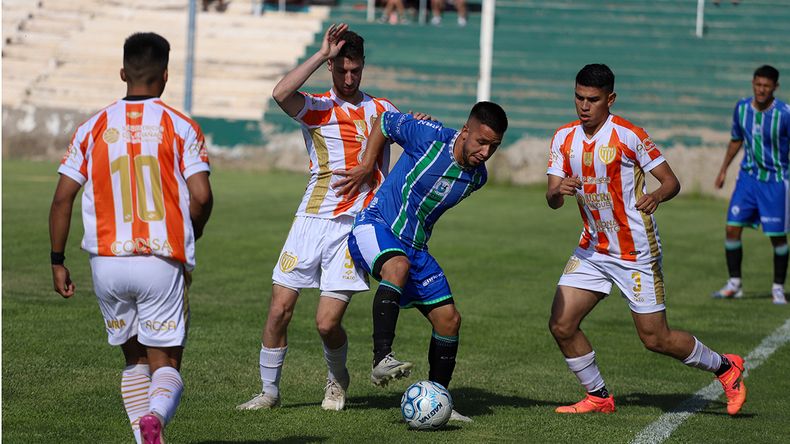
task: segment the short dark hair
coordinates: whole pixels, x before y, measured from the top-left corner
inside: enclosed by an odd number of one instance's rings
[[[354,60],[359,60],[364,61],[364,39],[355,32],[347,30],[339,37],[339,41],[344,39],[345,43],[338,53],[337,57],[348,58]]]
[[[470,113],[469,118],[474,118],[481,123],[489,127],[495,132],[500,135],[503,135],[507,129],[508,125],[508,120],[504,109],[499,105],[495,103],[486,101],[481,101],[474,105]]]
[[[609,93],[614,91],[615,76],[611,69],[606,64],[588,64],[581,69],[577,74],[576,79],[576,84],[578,85],[603,89]]]
[[[769,65],[763,65],[755,70],[753,78],[760,77],[771,79],[774,83],[778,83],[779,77],[779,71],[775,68]]]
[[[161,78],[163,72],[167,69],[169,58],[170,44],[165,38],[155,33],[136,33],[128,37],[124,44],[123,66],[129,83],[140,84],[150,84]]]

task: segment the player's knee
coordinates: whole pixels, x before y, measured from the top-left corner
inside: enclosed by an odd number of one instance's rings
[[[327,337],[338,331],[341,327],[340,322],[332,318],[326,317],[316,317],[316,327],[318,332],[321,337]]]
[[[285,306],[286,305],[273,304],[270,308],[267,320],[266,328],[269,329],[280,330],[287,327],[293,315],[293,307]]]
[[[404,256],[395,256],[388,260],[383,266],[381,272],[382,279],[393,282],[400,282],[405,280],[408,275],[410,268],[410,261]]]
[[[445,317],[442,323],[445,332],[449,335],[453,336],[457,335],[460,330],[461,324],[461,315],[457,310]]]
[[[653,352],[660,353],[665,353],[667,349],[666,342],[662,336],[658,335],[641,335],[640,338],[645,348]]]
[[[558,340],[563,340],[570,339],[573,335],[577,329],[569,323],[553,318],[549,319],[549,329],[553,337]]]

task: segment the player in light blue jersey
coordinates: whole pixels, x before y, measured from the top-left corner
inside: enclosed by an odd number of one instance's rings
[[[734,110],[731,139],[720,171],[715,182],[716,188],[721,188],[725,181],[727,169],[740,149],[745,148],[740,170],[728,211],[725,246],[729,280],[723,288],[712,295],[716,298],[740,298],[743,294],[741,282],[742,242],[741,244],[742,227],[762,225],[763,231],[771,240],[774,250],[774,277],[772,291],[773,304],[787,304],[784,287],[788,263],[787,234],[790,230],[790,201],[788,163],[790,147],[790,107],[773,96],[778,87],[779,71],[766,64],[755,71],[752,82],[754,97],[739,100]]]
[[[461,318],[456,308],[447,278],[438,263],[429,252],[427,244],[434,225],[440,216],[486,183],[487,172],[484,164],[497,149],[507,128],[506,112],[498,105],[490,102],[479,102],[474,106],[466,123],[460,131],[444,127],[440,122],[417,119],[408,114],[384,112],[373,126],[361,168],[370,168],[387,138],[403,146],[404,152],[368,207],[356,216],[355,225],[349,238],[349,250],[354,261],[380,282],[373,304],[373,328],[374,358],[371,379],[375,385],[385,385],[390,379],[408,376],[412,363],[398,361],[391,352],[400,308],[417,307],[433,326],[429,352],[429,379],[445,387],[449,385],[455,365]],[[451,419],[469,420],[454,411]]]

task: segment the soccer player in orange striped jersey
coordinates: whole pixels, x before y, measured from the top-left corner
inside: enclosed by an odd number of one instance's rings
[[[330,26],[323,37],[321,48],[304,62],[285,75],[273,90],[273,98],[286,113],[300,123],[310,161],[310,179],[273,273],[273,289],[267,318],[263,331],[259,362],[262,390],[250,400],[236,407],[242,411],[276,407],[280,404],[279,381],[287,349],[287,328],[302,288],[320,288],[320,296],[316,316],[317,329],[322,340],[328,372],[322,409],[339,411],[344,407],[349,378],[346,366],[347,337],[341,323],[351,296],[356,292],[369,290],[367,279],[363,270],[354,264],[348,251],[347,240],[356,214],[369,203],[388,170],[389,145],[378,159],[372,182],[345,194],[339,194],[345,172],[358,165],[365,150],[373,122],[385,111],[398,111],[388,100],[369,96],[359,89],[364,67],[364,40],[344,24]],[[332,88],[326,93],[315,95],[298,91],[309,77],[325,63],[332,76]]]
[[[728,399],[727,412],[734,416],[746,400],[746,389],[742,380],[743,360],[740,356],[716,353],[687,332],[670,329],[666,319],[660,242],[653,214],[661,203],[673,198],[680,190],[679,182],[663,156],[644,130],[609,112],[616,99],[613,73],[605,64],[586,65],[576,76],[575,101],[578,120],[559,128],[553,138],[549,157],[547,202],[554,210],[563,206],[565,196],[576,197],[584,226],[579,244],[565,267],[555,293],[549,327],[570,368],[587,391],[586,397],[578,403],[557,408],[558,413],[614,412],[615,405],[598,368],[592,346],[579,325],[596,305],[609,294],[613,283],[617,285],[628,302],[639,337],[647,349],[676,358],[687,365],[715,373],[722,384]],[[649,172],[661,183],[657,189],[649,193],[645,184],[645,172]]]
[[[74,201],[82,186],[83,249],[89,253],[95,292],[104,318],[109,344],[121,346],[126,362],[121,385],[124,403],[137,443],[160,443],[163,428],[173,416],[178,406],[183,386],[179,371],[189,320],[187,292],[195,262],[195,242],[202,234],[212,208],[208,158],[201,130],[195,122],[164,103],[160,98],[166,84],[170,45],[163,37],[152,33],[136,33],[125,41],[121,78],[127,85],[127,96],[98,112],[78,128],[58,170],[60,177],[50,211],[51,263],[55,291],[65,298],[74,296],[76,288],[63,261]]]

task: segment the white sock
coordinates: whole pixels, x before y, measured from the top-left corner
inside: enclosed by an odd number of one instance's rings
[[[288,348],[287,346],[280,348],[269,348],[262,346],[260,353],[259,366],[263,392],[275,396],[279,396],[279,386],[283,364]]]
[[[729,282],[733,287],[740,288],[742,284],[742,282],[741,278],[731,277],[730,279],[729,277]]]
[[[595,352],[593,351],[585,355],[578,357],[565,359],[568,366],[588,392],[593,392],[603,388],[605,384],[595,361]]]
[[[138,364],[125,367],[122,373],[121,390],[124,406],[128,416],[135,439],[138,444],[142,444],[139,427],[139,419],[149,412],[149,406],[148,393],[151,380],[150,370],[148,364]]]
[[[342,346],[336,349],[329,349],[325,344],[323,345],[324,351],[324,357],[326,361],[328,369],[328,378],[335,381],[348,379],[348,372],[346,366],[348,346],[348,340]]]
[[[721,356],[706,346],[695,337],[694,336],[695,345],[690,355],[682,361],[683,363],[688,366],[697,368],[711,372],[716,372],[721,366]]]
[[[154,372],[151,379],[151,385],[149,391],[150,412],[158,414],[164,419],[164,424],[169,423],[178,407],[183,389],[183,382],[180,374],[174,367],[161,367]]]

